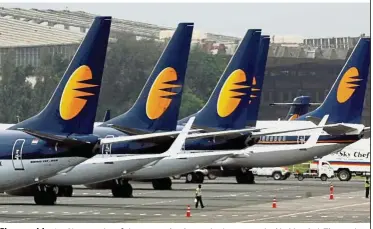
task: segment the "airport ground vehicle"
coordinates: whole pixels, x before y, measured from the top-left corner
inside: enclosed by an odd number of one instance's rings
[[[300,173],[301,172],[297,172],[293,175],[300,181],[301,181],[305,178],[313,178],[317,179],[318,178],[322,180],[323,181],[327,181],[327,179],[334,178],[334,172],[329,162],[325,161],[319,160],[316,168],[311,168],[311,164],[310,163],[310,167],[306,172]]]
[[[250,170],[253,172],[254,176],[265,177],[273,177],[274,180],[285,180],[290,177],[291,173],[286,167],[266,167],[262,168],[254,168]]]
[[[322,161],[328,161],[330,164],[335,174],[339,179],[341,181],[348,181],[354,176],[365,176],[370,175],[370,138],[362,139],[342,149],[342,150],[332,154],[330,154],[321,158]],[[318,160],[314,160],[309,167],[312,169],[316,168],[318,164]]]

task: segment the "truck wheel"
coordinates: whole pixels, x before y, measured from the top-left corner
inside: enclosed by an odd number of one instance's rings
[[[322,181],[327,181],[327,176],[324,174],[322,174],[320,178]]]
[[[304,179],[303,175],[298,175],[298,180],[301,181]]]
[[[351,179],[351,175],[349,171],[344,169],[342,171],[341,169],[338,173],[338,177],[340,181],[349,181]]]
[[[276,180],[281,180],[282,178],[282,174],[279,172],[274,172],[273,175],[273,179]]]

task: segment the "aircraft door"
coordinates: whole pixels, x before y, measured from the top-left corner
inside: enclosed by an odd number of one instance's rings
[[[22,161],[22,154],[23,146],[25,142],[25,140],[23,139],[17,139],[14,144],[13,146],[12,153],[12,160],[13,166],[15,170],[24,170],[24,167]]]
[[[106,143],[108,144],[103,144],[102,147],[102,155],[110,155],[111,153],[111,151],[112,143]],[[104,138],[114,138],[114,135],[108,135]]]

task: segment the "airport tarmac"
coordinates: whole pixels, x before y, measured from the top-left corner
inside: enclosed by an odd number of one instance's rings
[[[150,183],[131,182],[134,188],[134,198],[112,198],[110,190],[95,190],[87,189],[82,186],[74,187],[74,196],[70,198],[65,197],[59,198],[56,206],[36,206],[32,197],[18,197],[1,194],[0,203],[0,222],[7,223],[123,223],[157,222],[162,223],[180,223],[184,222],[213,223],[271,223],[275,222],[284,223],[301,223],[305,222],[324,223],[342,222],[347,223],[370,223],[370,199],[366,199],[363,180],[354,180],[347,182],[341,182],[336,179],[332,180],[335,188],[334,200],[329,200],[329,193],[330,181],[325,182],[310,179],[299,181],[292,179],[284,181],[274,181],[273,179],[257,178],[255,185],[237,184],[234,178],[219,178],[213,181],[207,180],[202,184],[203,200],[206,207],[195,209],[194,204],[194,199],[196,184],[186,184],[184,180],[173,180],[173,190],[154,191]],[[191,206],[191,217],[187,219],[186,214],[187,205]],[[277,208],[272,208],[272,201],[275,196],[277,200]],[[307,198],[307,191],[313,196]]]

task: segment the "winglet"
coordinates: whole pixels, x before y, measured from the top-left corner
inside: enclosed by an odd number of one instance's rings
[[[162,154],[170,155],[179,153],[182,149],[188,134],[189,130],[190,130],[195,119],[195,116],[194,116],[190,118],[182,130],[168,150]]]
[[[311,135],[307,141],[304,145],[308,147],[311,147],[316,145],[320,135],[323,129],[321,128],[317,129],[315,129],[313,133]],[[318,125],[320,127],[325,125],[329,117],[329,115],[325,115]]]

